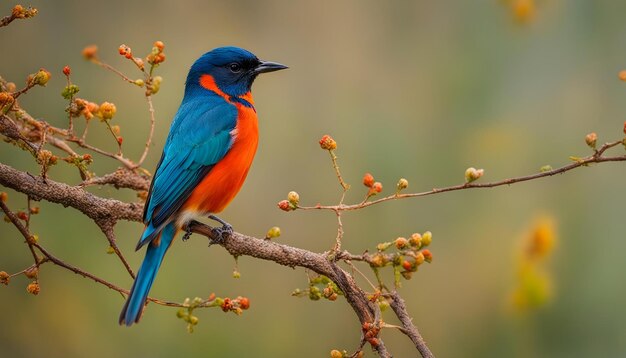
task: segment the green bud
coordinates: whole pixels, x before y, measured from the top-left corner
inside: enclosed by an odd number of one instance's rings
[[[268,230],[266,234],[265,239],[271,239],[279,237],[281,234],[281,230],[279,227],[275,226]]]
[[[65,87],[61,93],[62,97],[68,100],[79,92],[80,88],[76,85],[72,84],[70,85]]]
[[[549,165],[545,165],[540,168],[540,172],[547,172],[553,170],[553,168]]]
[[[311,286],[309,289],[309,298],[312,300],[319,300],[322,296],[322,294],[319,288],[315,286]]]

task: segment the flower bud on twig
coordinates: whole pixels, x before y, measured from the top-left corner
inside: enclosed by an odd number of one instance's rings
[[[398,192],[407,188],[409,184],[407,179],[403,178],[400,178],[397,184],[397,188]]]
[[[333,150],[337,148],[337,144],[335,140],[329,135],[325,135],[320,139],[319,143],[321,148],[325,150]]]
[[[266,234],[265,239],[269,240],[275,238],[279,237],[281,234],[281,230],[279,227],[275,226],[268,230]]]
[[[585,136],[585,141],[588,146],[593,149],[597,148],[596,147],[597,141],[597,134],[594,132],[590,133]]]
[[[32,281],[27,287],[27,292],[34,295],[38,295],[39,291],[40,293],[40,288],[39,284],[35,281]]]
[[[292,206],[297,206],[299,203],[299,195],[297,192],[293,191],[291,191],[290,193],[289,191],[287,198],[290,204],[294,205]]]
[[[83,57],[87,60],[91,60],[97,57],[98,47],[94,45],[91,45],[86,47],[82,50],[82,53]]]
[[[484,172],[484,170],[482,169],[478,169],[471,167],[465,170],[465,177],[466,183],[470,183],[478,179],[483,176]]]

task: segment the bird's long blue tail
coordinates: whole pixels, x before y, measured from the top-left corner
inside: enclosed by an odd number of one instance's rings
[[[119,317],[119,323],[130,326],[140,320],[147,297],[156,275],[167,251],[176,233],[176,229],[174,223],[170,223],[163,228],[159,236],[148,244],[146,255],[136,277],[128,297]]]

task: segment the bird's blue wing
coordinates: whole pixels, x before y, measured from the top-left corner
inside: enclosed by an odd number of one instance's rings
[[[216,96],[203,96],[203,98],[183,102],[171,126],[169,135],[160,161],[154,176],[144,210],[144,222],[147,227],[138,244],[137,249],[153,239],[160,230],[181,207],[194,189],[218,161],[223,158],[232,145],[232,132],[237,122],[237,111],[235,106]]]

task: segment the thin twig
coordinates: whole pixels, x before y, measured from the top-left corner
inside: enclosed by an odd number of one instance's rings
[[[148,103],[150,116],[150,127],[148,139],[147,139],[144,150],[139,160],[136,165],[137,168],[142,165],[149,151],[151,145],[155,127],[155,112],[153,104],[151,95],[146,95],[146,99]]]
[[[112,248],[114,252],[118,257],[129,274],[135,280],[135,274],[126,259],[117,245],[115,236],[114,227],[115,223],[111,221],[96,222],[109,242],[110,247]]]
[[[333,150],[328,150],[328,151],[330,155],[334,170],[341,186],[345,194],[345,192],[350,188],[349,184],[345,183],[341,174],[340,171],[337,160],[337,157]]]
[[[35,266],[40,264],[40,259],[36,253],[33,248],[34,244],[33,236],[26,227],[22,224],[20,220],[15,213],[13,213],[3,201],[0,201],[0,207],[4,212],[11,222],[15,225],[26,240],[27,245],[29,249],[33,256]]]
[[[111,71],[122,78],[125,81],[134,84],[134,80],[132,80],[127,76],[123,74],[123,73],[112,66],[99,60],[98,58],[93,58],[92,57],[91,62],[104,68]]]
[[[116,154],[105,151],[99,148],[93,146],[86,143],[81,139],[77,138],[68,138],[67,140],[75,143],[81,147],[95,152],[102,155],[115,159],[119,161],[126,167],[130,169],[136,168],[136,165],[131,160],[124,157],[120,154]]]
[[[44,255],[45,259],[39,259],[37,263],[39,265],[46,262],[51,262],[58,266],[62,267],[77,274],[94,281],[118,292],[123,294],[128,295],[129,291],[107,281],[79,268],[63,261],[55,256],[41,245],[33,241],[33,236],[25,226],[21,223],[19,218],[8,208],[4,202],[0,201],[0,207],[29,244],[36,248]],[[182,304],[153,298],[149,296],[148,300],[156,303],[160,305],[176,307],[186,307]]]
[[[327,205],[305,206],[299,206],[298,209],[307,210],[320,210],[347,211],[356,210],[378,204],[387,201],[425,196],[453,191],[472,189],[489,188],[514,184],[550,176],[567,172],[580,167],[595,163],[626,161],[626,155],[607,157],[602,155],[606,150],[623,143],[621,141],[606,143],[592,155],[582,158],[576,158],[575,162],[558,168],[534,174],[507,179],[500,181],[488,183],[468,183],[442,188],[434,188],[428,191],[415,193],[395,194],[375,200],[351,205]]]

